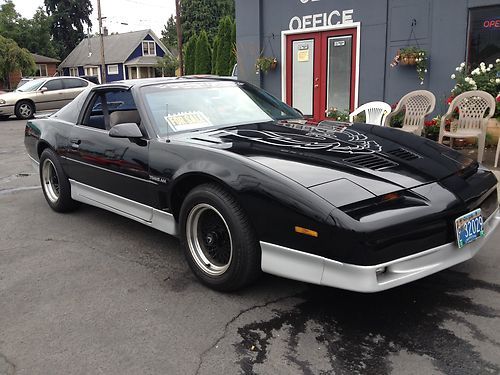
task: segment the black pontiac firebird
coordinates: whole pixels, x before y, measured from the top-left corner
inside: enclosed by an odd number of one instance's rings
[[[212,288],[225,291],[238,289],[256,279],[262,271],[301,281],[363,292],[381,291],[424,277],[471,258],[482,248],[500,222],[495,176],[474,161],[453,150],[421,137],[386,127],[325,121],[315,124],[304,120],[300,113],[262,90],[243,82],[209,78],[181,78],[127,81],[93,87],[84,92],[66,107],[48,118],[28,121],[25,132],[25,144],[29,155],[39,170],[44,195],[51,208],[59,212],[71,211],[81,202],[109,210],[180,238],[190,267],[202,282]]]

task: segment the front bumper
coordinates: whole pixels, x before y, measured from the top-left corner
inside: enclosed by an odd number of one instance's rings
[[[287,278],[315,284],[362,292],[376,292],[392,288],[430,275],[470,259],[490,240],[494,231],[500,224],[500,211],[498,207],[485,223],[485,236],[460,249],[454,242],[439,246],[416,254],[373,266],[361,266],[339,262],[315,255],[269,243],[261,242],[262,254],[262,261],[261,266],[263,271],[272,274]]]
[[[13,105],[9,105],[5,104],[7,105],[0,105],[0,116],[7,116],[14,115],[15,109],[14,111],[15,106]]]

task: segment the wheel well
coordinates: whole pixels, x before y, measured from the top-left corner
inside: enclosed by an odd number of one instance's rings
[[[43,141],[39,141],[37,147],[37,153],[39,158],[40,158],[41,154],[46,148],[50,148],[50,146],[47,142]]]
[[[194,175],[187,176],[183,178],[173,186],[172,193],[171,191],[170,197],[171,211],[177,221],[179,219],[180,211],[182,205],[184,200],[191,190],[200,185],[207,183],[213,183],[223,187],[230,191],[232,190],[224,183],[218,179],[212,176],[203,174],[192,174]]]

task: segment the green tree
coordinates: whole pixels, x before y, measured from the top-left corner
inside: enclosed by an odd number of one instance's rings
[[[166,55],[161,59],[159,61],[156,67],[161,71],[162,76],[170,77],[174,77],[176,75],[176,71],[179,66],[179,63],[177,58],[173,57],[168,54],[164,54]]]
[[[162,38],[161,36],[161,40],[165,46],[166,46],[170,49],[177,49],[178,45],[177,44],[177,36],[176,23],[175,19],[173,15],[171,15],[166,24],[161,32]]]
[[[63,1],[57,0],[44,0],[47,13],[51,16],[52,23],[51,26],[51,33],[55,42],[57,43],[60,57],[65,58],[85,36],[84,31],[84,24],[91,26],[90,16],[92,12],[92,5],[90,0],[67,0]]]
[[[237,61],[237,56],[236,35],[236,23],[233,19],[231,27],[231,53],[230,66],[230,70],[229,74],[231,74],[233,68]]]
[[[52,22],[50,18],[43,9],[44,8],[39,7],[31,20],[28,20],[27,35],[23,39],[22,47],[26,48],[31,52],[50,57],[59,58],[58,53],[55,45],[52,40],[51,33],[51,24]]]
[[[217,36],[219,40],[218,47],[216,54],[216,67],[215,72],[217,75],[226,76],[230,75],[232,68],[231,62],[232,60],[232,52],[233,48],[232,43],[232,33],[233,23],[230,17],[226,16],[220,21],[219,28]]]
[[[196,55],[195,57],[196,51],[196,46],[198,38],[196,35],[193,35],[187,42],[185,45],[184,57],[185,65],[185,75],[191,75],[195,74],[195,63]]]
[[[212,43],[216,36],[219,22],[222,17],[227,16],[234,18],[234,0],[182,0],[181,19],[183,34],[183,40],[189,40],[193,34],[197,34],[204,30],[207,32],[209,42]]]
[[[212,48],[212,70],[211,72],[212,74],[216,74],[216,65],[218,57],[217,53],[219,48],[220,40],[219,41],[219,36],[217,35],[214,40]]]
[[[13,40],[17,40],[19,31],[19,27],[18,22],[21,17],[19,13],[15,10],[15,6],[12,0],[6,0],[5,3],[0,6],[0,33],[3,37],[8,38]]]
[[[35,70],[35,62],[30,52],[24,48],[20,48],[14,40],[0,36],[0,78],[5,82],[10,89],[11,85],[9,78],[10,74],[18,70],[22,72],[23,75],[32,75]]]
[[[195,59],[195,74],[211,74],[211,51],[210,46],[207,34],[203,29],[200,33],[196,42]]]

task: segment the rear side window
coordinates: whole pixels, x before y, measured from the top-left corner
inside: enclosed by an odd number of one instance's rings
[[[88,83],[82,80],[74,78],[67,78],[63,79],[64,83],[64,87],[68,89],[75,88],[87,87]]]
[[[43,87],[47,88],[47,91],[51,91],[64,89],[63,88],[63,84],[61,79],[52,79],[54,80],[47,81],[42,87],[43,89]]]

